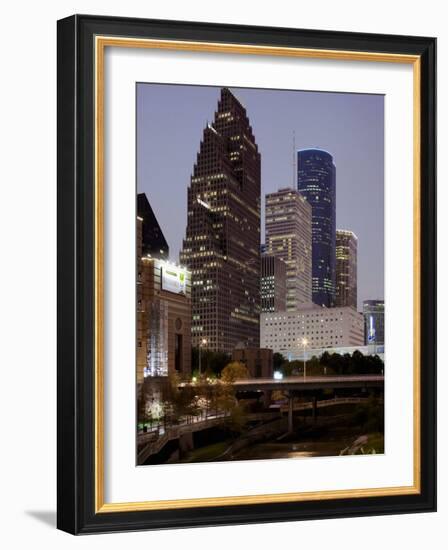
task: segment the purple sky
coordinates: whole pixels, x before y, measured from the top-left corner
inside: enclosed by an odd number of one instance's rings
[[[384,295],[384,96],[374,95],[230,88],[246,108],[261,155],[262,171],[262,242],[264,242],[264,194],[293,185],[293,131],[295,135],[296,149],[315,147],[323,148],[333,155],[337,173],[337,205],[336,228],[353,230],[358,237],[358,309],[362,308],[362,301],[366,299],[382,299]],[[176,262],[185,232],[187,189],[205,124],[213,119],[221,87],[188,86],[139,83],[137,89],[137,191],[146,193],[169,245],[171,259]]]

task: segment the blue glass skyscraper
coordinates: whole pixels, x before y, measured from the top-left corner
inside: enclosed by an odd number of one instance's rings
[[[298,190],[312,206],[312,299],[315,304],[327,307],[334,307],[335,297],[336,275],[336,170],[332,155],[325,151],[317,148],[297,150],[297,184]]]

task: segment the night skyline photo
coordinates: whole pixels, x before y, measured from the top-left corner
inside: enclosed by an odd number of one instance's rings
[[[136,286],[136,337],[137,465],[328,456],[384,453],[384,316],[384,95],[138,83],[136,90],[137,153]]]
[[[370,299],[384,300],[384,95],[364,94],[231,88],[247,110],[261,155],[261,183],[262,213],[261,239],[264,243],[264,195],[279,189],[296,185],[297,177],[294,171],[294,151],[315,147],[329,152],[333,157],[337,172],[336,199],[336,228],[352,230],[358,237],[358,308],[362,311],[362,301]],[[137,191],[146,193],[170,247],[171,260],[178,262],[186,225],[186,193],[204,127],[213,118],[220,91],[220,87],[139,83],[137,89]]]

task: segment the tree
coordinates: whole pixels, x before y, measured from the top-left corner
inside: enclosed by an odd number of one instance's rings
[[[233,384],[237,379],[243,379],[249,377],[249,373],[246,365],[237,361],[235,361],[230,363],[222,370],[221,375],[221,380],[225,383],[229,384]]]
[[[276,351],[273,355],[273,367],[274,371],[282,370],[283,365],[287,362],[285,357],[280,353]]]
[[[230,355],[224,352],[217,352],[203,348],[201,348],[201,371],[209,376],[218,376],[229,362],[230,358]],[[199,349],[193,346],[191,355],[192,359],[192,370],[196,375],[199,370]]]
[[[343,360],[342,356],[336,353],[331,353],[333,354],[326,354],[328,355],[328,359],[326,363],[326,365],[332,369],[335,373],[339,375],[342,374],[345,361]]]
[[[138,394],[137,403],[137,422],[144,425],[149,419],[147,408],[147,399],[148,399],[146,387],[143,383]]]
[[[359,350],[355,350],[352,355],[351,358],[352,367],[350,370],[350,374],[355,373],[365,374],[364,373],[366,365],[365,357]]]
[[[234,432],[239,433],[239,434],[243,432],[247,422],[246,412],[241,404],[237,403],[230,411],[230,419],[229,423],[230,429]]]
[[[222,371],[229,362],[230,358],[229,354],[222,352],[207,352],[206,359],[206,371],[211,375],[220,375]]]
[[[162,398],[165,420],[168,415],[171,423],[177,422],[182,417],[195,416],[199,414],[199,410],[193,389],[187,387],[180,390],[179,385],[180,379],[178,373],[170,373],[162,389]]]
[[[236,392],[234,382],[238,379],[248,378],[249,374],[246,365],[240,362],[235,361],[230,363],[222,370],[221,377],[221,382],[218,386],[219,390],[218,398],[219,408],[224,411],[229,415],[228,424],[232,431],[241,433],[246,423],[246,416],[244,408],[238,401],[236,397]]]
[[[295,360],[291,361],[287,361],[283,364],[282,369],[284,376],[290,376],[300,373],[298,372],[303,372],[303,361]]]
[[[384,363],[378,355],[362,355],[364,354],[358,350],[354,350],[353,354],[346,353],[343,355],[336,353],[331,354],[328,352],[324,352],[319,359],[321,365],[327,368],[327,374],[345,375],[356,374],[362,375],[369,374],[380,374],[384,373]]]
[[[325,374],[326,372],[328,375],[329,368],[322,365],[318,358],[316,356],[312,356],[307,362],[307,375],[312,376],[321,376]],[[324,370],[327,369],[327,371]]]
[[[355,409],[352,419],[353,425],[357,426],[365,432],[377,432],[384,433],[384,405],[374,395],[370,395],[368,401],[365,403],[358,404]]]
[[[162,393],[163,383],[158,378],[156,382],[151,376],[144,379],[144,380],[139,389],[137,400],[137,417],[138,423],[144,425],[154,420],[158,420],[160,418],[155,416],[155,412],[157,405],[161,403],[163,398]]]
[[[320,360],[321,364],[325,366],[329,366],[330,354],[326,351],[321,355]]]

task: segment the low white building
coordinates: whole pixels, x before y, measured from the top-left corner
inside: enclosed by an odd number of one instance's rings
[[[350,307],[341,307],[327,308],[318,306],[314,304],[308,304],[295,311],[268,313],[262,313],[260,320],[260,345],[264,348],[269,348],[286,356],[296,356],[305,352],[306,355],[312,354],[312,350],[321,350],[339,348],[355,347],[364,345],[364,332],[363,315]]]

